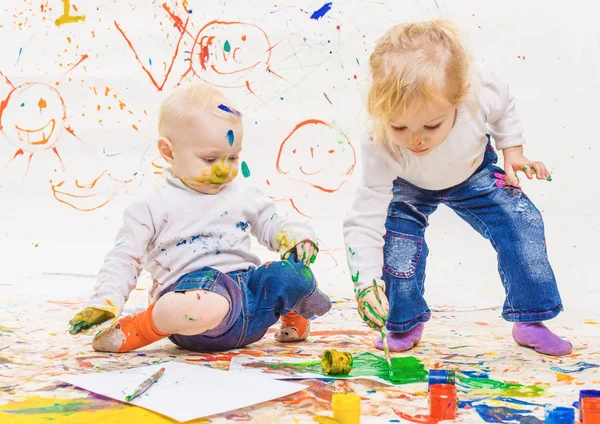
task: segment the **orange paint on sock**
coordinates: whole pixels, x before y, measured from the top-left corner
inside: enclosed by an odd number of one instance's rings
[[[128,352],[148,345],[170,335],[159,332],[152,321],[152,312],[156,302],[149,306],[146,310],[139,313],[133,316],[127,316],[118,321],[121,330],[125,336],[125,340],[119,349],[119,352]]]
[[[303,337],[306,332],[307,328],[307,324],[309,320],[304,318],[292,310],[291,312],[286,315],[281,317],[281,322],[282,326],[286,327],[291,328],[291,327],[296,328],[299,337]]]

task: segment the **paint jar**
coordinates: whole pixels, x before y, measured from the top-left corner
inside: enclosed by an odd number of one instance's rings
[[[360,424],[360,396],[355,393],[334,393],[332,396],[333,419],[337,421],[340,424]]]
[[[428,381],[429,387],[435,384],[448,384],[455,385],[455,370],[429,370],[429,374]]]
[[[580,407],[581,413],[581,420],[583,424],[600,424],[600,397],[585,397],[581,399]]]
[[[583,422],[583,415],[582,400],[587,397],[594,398],[600,398],[600,390],[594,390],[588,389],[586,390],[580,390],[579,399],[580,412],[579,416],[580,415],[579,419]]]
[[[457,389],[455,385],[449,384],[436,384],[429,387],[430,417],[435,420],[450,420],[455,418],[457,407]]]
[[[321,362],[324,373],[330,375],[345,375],[349,374],[352,368],[353,360],[352,355],[347,352],[340,352],[336,350],[333,349],[324,351]]]
[[[574,408],[570,407],[566,407],[547,405],[545,412],[545,417],[544,424],[575,424],[575,412]]]

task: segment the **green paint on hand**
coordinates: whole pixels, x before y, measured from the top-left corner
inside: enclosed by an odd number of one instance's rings
[[[241,167],[242,171],[242,175],[246,178],[248,178],[251,174],[248,166],[246,162],[244,161],[242,161]]]
[[[360,271],[356,271],[358,272],[356,274],[352,276],[352,281],[355,283],[357,283],[359,279]]]
[[[313,264],[316,260],[316,254],[313,254],[310,259],[310,263]]]
[[[547,179],[548,182],[552,182],[552,178],[550,175]]]
[[[304,251],[303,254],[302,261],[305,261],[306,259],[306,251]]]
[[[525,166],[523,168],[524,173],[526,171],[527,171],[528,168]]]
[[[231,47],[229,41],[227,40],[224,45],[224,50],[225,52],[229,52],[231,51]]]

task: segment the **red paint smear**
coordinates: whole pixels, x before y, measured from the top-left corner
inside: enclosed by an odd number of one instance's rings
[[[115,26],[124,38],[127,43],[133,52],[136,59],[142,68],[158,91],[162,91],[163,88],[169,76],[172,69],[179,50],[180,44],[182,40],[185,33],[182,31],[180,36],[177,42],[175,50],[170,64],[162,82],[160,86],[154,78],[152,74],[146,67],[139,57],[136,51],[131,42],[127,37],[116,21],[114,21]],[[184,25],[184,29],[187,28],[189,21],[189,15]]]
[[[423,415],[418,415],[412,416],[396,410],[395,408],[392,408],[395,413],[401,418],[414,423],[425,424],[435,424],[439,422],[439,421],[434,419],[429,416]]]
[[[80,64],[89,57],[87,54],[84,54],[78,62],[72,67],[67,71],[65,72],[68,73],[78,66]]]

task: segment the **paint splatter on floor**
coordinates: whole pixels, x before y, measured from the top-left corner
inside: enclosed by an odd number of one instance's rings
[[[122,369],[171,361],[178,361],[226,370],[234,356],[298,358],[309,361],[319,357],[327,349],[333,348],[358,354],[364,352],[382,354],[373,348],[377,335],[358,319],[355,302],[349,299],[335,299],[332,312],[311,322],[312,332],[308,343],[279,344],[273,340],[274,328],[258,343],[231,352],[206,354],[185,351],[164,340],[142,350],[125,354],[100,354],[91,350],[91,340],[98,329],[73,337],[68,332],[68,321],[77,311],[82,298],[67,302],[41,296],[35,297],[13,294],[7,288],[0,300],[0,423],[51,422],[55,424],[90,422],[124,423],[142,422],[146,424],[174,422],[149,411],[103,398],[62,383],[56,379],[60,374]],[[574,353],[568,357],[556,359],[539,355],[531,350],[515,346],[510,337],[510,325],[500,320],[498,309],[465,313],[436,313],[426,327],[424,338],[416,349],[396,357],[416,356],[428,368],[459,370],[459,419],[465,422],[500,422],[512,419],[533,423],[543,421],[544,403],[571,406],[582,388],[600,385],[600,352],[595,341],[597,326],[584,324],[592,317],[554,326],[560,334],[569,338],[575,345]],[[428,422],[427,383],[414,383],[393,387],[366,380],[304,380],[307,389],[285,398],[192,422],[221,423],[236,422],[311,423],[313,415],[331,415],[331,393],[354,391],[362,396],[362,417],[377,417],[376,422]],[[152,285],[151,279],[143,277],[138,290],[134,290],[125,311],[130,314],[146,306],[147,291]]]

